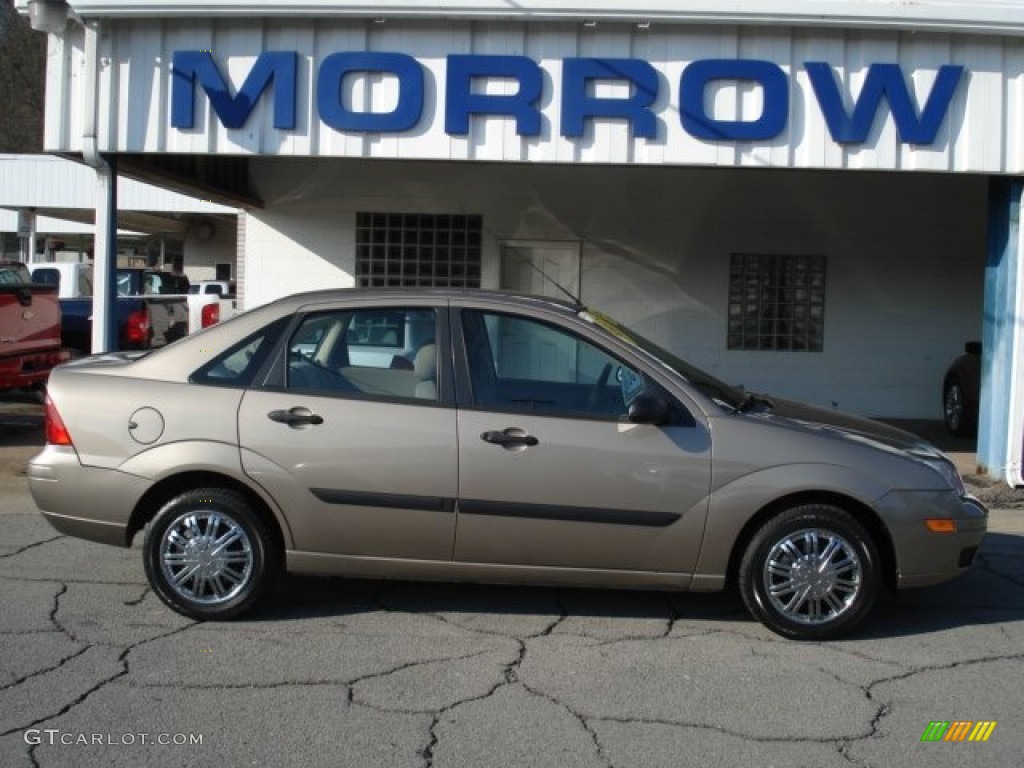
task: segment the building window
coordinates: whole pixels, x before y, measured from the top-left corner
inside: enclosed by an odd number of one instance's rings
[[[480,287],[482,252],[482,215],[378,213],[357,213],[356,244],[356,280],[359,287]]]
[[[784,255],[732,254],[730,263],[729,288],[728,349],[743,350],[775,350],[821,352],[823,348],[824,311],[826,286],[826,258],[822,255]]]

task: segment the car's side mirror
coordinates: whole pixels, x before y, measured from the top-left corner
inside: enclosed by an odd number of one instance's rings
[[[635,397],[628,409],[628,419],[631,423],[658,426],[666,423],[669,418],[669,405],[665,398],[658,393],[648,392],[642,392]]]

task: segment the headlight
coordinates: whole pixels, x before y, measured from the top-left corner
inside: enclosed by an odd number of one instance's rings
[[[922,462],[926,464],[940,475],[943,479],[960,497],[964,497],[968,495],[962,477],[954,464],[948,459],[944,457],[930,456],[915,454]]]

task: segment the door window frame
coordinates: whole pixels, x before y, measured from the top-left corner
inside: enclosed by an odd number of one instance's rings
[[[571,335],[590,345],[620,364],[642,375],[649,386],[654,388],[668,400],[671,420],[664,426],[695,426],[696,422],[692,410],[685,405],[638,359],[629,360],[617,350],[598,339],[586,327],[558,321],[558,317],[524,312],[519,308],[467,305],[452,306],[450,319],[455,370],[456,402],[459,409],[500,413],[523,416],[621,423],[626,422],[625,415],[618,417],[576,411],[566,412],[546,412],[478,405],[474,395],[463,318],[463,312],[475,312],[483,314],[501,315],[537,323]]]
[[[455,407],[456,393],[451,355],[450,313],[447,303],[440,304],[433,300],[409,298],[366,301],[348,303],[308,305],[297,310],[280,336],[270,362],[257,388],[289,394],[297,398],[306,397],[325,397],[337,399],[359,400],[425,407]],[[314,315],[368,311],[395,311],[409,309],[435,311],[435,342],[437,353],[436,381],[438,396],[435,400],[391,396],[361,392],[291,389],[286,386],[289,348],[293,336],[307,319]]]

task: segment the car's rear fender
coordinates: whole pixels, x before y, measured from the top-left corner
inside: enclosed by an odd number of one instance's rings
[[[184,491],[208,487],[220,487],[236,490],[250,499],[254,508],[267,519],[280,534],[283,547],[292,547],[292,536],[285,517],[273,498],[246,476],[242,469],[237,445],[211,441],[180,441],[159,446],[134,456],[119,467],[121,471],[148,478],[152,484],[133,509],[128,529],[129,541],[156,513],[167,501]]]
[[[706,529],[692,586],[693,590],[711,590],[720,588],[735,575],[735,569],[751,537],[771,517],[797,504],[810,503],[827,503],[836,505],[853,515],[872,533],[882,555],[884,572],[888,582],[896,570],[891,539],[885,525],[874,509],[874,502],[888,491],[882,485],[868,477],[849,468],[830,464],[798,464],[772,467],[745,475],[713,490]]]

